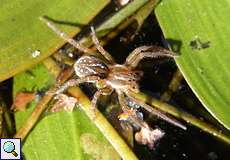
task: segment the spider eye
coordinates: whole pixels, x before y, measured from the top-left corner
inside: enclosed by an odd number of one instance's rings
[[[138,85],[135,85],[135,84],[131,86],[131,90],[136,93],[139,92]]]

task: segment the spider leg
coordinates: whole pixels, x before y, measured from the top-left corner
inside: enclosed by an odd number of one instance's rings
[[[65,33],[58,29],[53,23],[54,22],[52,22],[44,17],[40,17],[40,20],[46,23],[49,28],[51,29],[59,36],[64,40],[71,44],[72,45],[77,49],[80,51],[84,52],[85,53],[91,53],[94,51],[92,50],[82,46],[76,41],[69,36]]]
[[[123,93],[119,92],[118,93],[118,99],[120,104],[123,111],[123,112],[128,113],[130,110],[125,101],[125,97]]]
[[[91,102],[91,109],[94,110],[96,109],[96,105],[98,100],[101,95],[101,91],[99,90],[97,91],[95,92],[97,93],[95,93]]]
[[[131,109],[129,109],[129,113],[122,113],[123,114],[128,114],[124,116],[122,115],[121,114],[122,118],[125,117],[125,119],[121,119],[119,120],[124,120],[128,122],[133,126],[137,126],[140,128],[138,132],[135,133],[135,140],[139,143],[144,145],[148,145],[151,149],[153,149],[156,142],[164,136],[164,132],[161,130],[157,128],[156,129],[152,129],[146,122],[139,118],[138,117],[135,110]],[[130,108],[126,105],[125,101],[125,97],[123,93],[118,93],[118,95],[119,101],[123,108],[125,112],[127,112],[127,110],[125,109]]]
[[[141,128],[147,127],[145,126],[148,124],[139,118],[138,117],[135,110],[134,109],[130,109],[130,107],[128,107],[125,101],[125,97],[123,93],[118,93],[118,96],[119,102],[122,108],[123,112],[120,116],[119,114],[119,119],[121,120],[125,120],[129,119],[131,123],[132,123],[139,126]]]
[[[144,58],[150,58],[165,57],[174,58],[176,57],[175,53],[172,52],[166,49],[160,47],[154,46],[141,46],[132,51],[128,57],[126,59],[125,65],[130,66],[134,68],[137,66],[140,61]]]
[[[113,89],[108,87],[106,88],[102,88],[97,91],[96,92],[93,97],[92,101],[91,102],[91,109],[93,110],[94,114],[93,119],[97,118],[96,117],[96,113],[95,110],[97,107],[97,102],[101,95],[108,95],[112,93]]]
[[[150,106],[142,101],[135,98],[130,95],[131,94],[126,93],[127,96],[133,101],[137,104],[139,105],[152,114],[157,116],[162,119],[174,125],[175,126],[176,126],[185,130],[187,129],[186,126],[185,126],[175,119],[170,117],[166,115],[162,112]]]
[[[86,83],[84,82],[92,83],[96,83],[100,78],[96,76],[86,76],[88,77],[84,77],[77,79],[71,79],[66,82],[61,86],[60,85],[59,89],[54,93],[59,94],[63,92],[70,87],[79,85],[81,83]]]
[[[115,64],[115,62],[112,56],[103,48],[98,39],[96,35],[96,34],[95,30],[93,26],[91,26],[92,38],[93,42],[95,45],[98,51],[112,64]]]

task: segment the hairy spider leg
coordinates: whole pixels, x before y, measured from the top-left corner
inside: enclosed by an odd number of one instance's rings
[[[134,123],[134,124],[139,126],[141,128],[146,126],[144,125],[146,125],[144,121],[143,121],[139,118],[138,117],[136,114],[136,111],[132,109],[129,108],[131,107],[128,107],[125,101],[125,97],[123,93],[119,93],[118,91],[118,99],[120,104],[123,111],[123,112],[120,116],[119,114],[120,120],[128,120],[129,118],[130,122],[130,123]]]
[[[96,108],[96,104],[98,99],[101,95],[109,95],[113,92],[113,88],[107,86],[103,88],[98,88],[97,83],[96,85],[98,90],[94,95],[91,103],[93,104],[91,106],[94,110]],[[100,83],[100,81],[97,82]]]
[[[95,93],[91,102],[91,109],[94,110],[96,109],[96,106],[97,102],[101,95],[101,91],[99,90],[97,91],[95,92],[97,93]]]
[[[152,129],[148,124],[137,116],[135,109],[130,109],[129,113],[127,113],[123,112],[120,116],[119,114],[119,120],[123,120],[127,122],[133,126],[138,127],[139,129],[139,131],[135,133],[135,140],[139,143],[146,145],[146,144],[151,148],[153,148],[156,141],[163,137],[164,136],[164,132],[157,128],[156,129]],[[122,105],[126,105],[126,107],[128,107],[125,102],[124,95],[125,94],[121,95],[120,96],[120,102]]]
[[[134,68],[137,66],[140,61],[144,58],[151,58],[166,57],[173,58],[177,57],[174,53],[166,49],[160,47],[154,46],[142,46],[133,50],[130,54],[126,59],[125,65],[130,66]]]
[[[118,99],[121,106],[122,111],[126,113],[127,113],[131,110],[130,109],[127,105],[126,106],[125,99],[124,93],[123,93],[119,91],[118,93],[117,91],[118,97]]]
[[[96,34],[95,30],[93,26],[89,27],[91,28],[92,36],[92,40],[94,43],[98,51],[112,64],[115,64],[115,62],[113,58],[103,47],[100,43],[96,35]]]
[[[136,111],[132,109],[129,108],[131,107],[128,107],[125,101],[125,97],[124,93],[118,92],[118,96],[119,102],[122,108],[123,112],[122,114],[123,114],[127,115],[127,119],[130,119],[132,124],[133,122],[134,124],[140,126],[138,127],[142,128],[146,126],[146,123],[139,118],[138,117],[136,114]]]
[[[125,94],[133,101],[137,104],[139,105],[152,114],[155,115],[160,118],[172,124],[173,125],[183,129],[184,130],[188,129],[185,127],[187,126],[185,126],[175,119],[170,117],[169,117],[162,112],[150,106],[141,100],[138,100],[132,96],[128,93]]]
[[[47,24],[47,26],[51,29],[59,36],[64,40],[71,44],[72,45],[77,49],[82,52],[87,53],[93,53],[94,51],[88,48],[81,46],[77,41],[73,39],[65,33],[58,29],[54,24],[54,23],[44,17],[40,17],[40,20]]]
[[[58,94],[62,93],[67,89],[70,87],[79,85],[80,83],[84,83],[86,82],[91,83],[95,83],[101,79],[97,76],[86,76],[88,77],[84,77],[77,79],[71,79],[64,83],[56,92],[56,94]]]

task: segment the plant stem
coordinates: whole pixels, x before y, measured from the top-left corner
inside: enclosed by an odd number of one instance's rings
[[[115,149],[118,152],[122,159],[127,160],[136,160],[138,159],[131,149],[130,148],[120,136],[110,123],[107,120],[97,109],[93,110],[90,108],[91,104],[91,103],[87,96],[77,87],[72,87],[68,89],[68,93],[72,96],[78,99],[78,102],[81,107],[87,115],[93,122]]]
[[[40,117],[43,112],[47,107],[47,103],[51,100],[55,93],[55,89],[53,88],[47,92],[47,93],[39,102],[35,107],[35,108],[32,113],[26,120],[23,124],[18,130],[16,134],[15,133],[14,138],[21,138],[22,142],[24,140],[30,131],[35,125],[38,121]]]
[[[178,68],[177,70],[174,74],[172,79],[167,90],[163,93],[161,97],[161,101],[164,101],[165,102],[170,100],[173,93],[174,92],[177,90],[180,85],[182,80],[183,80],[183,76],[179,70]]]
[[[145,94],[140,92],[141,93],[131,93],[132,96],[153,106],[165,112],[178,118],[180,118],[184,120],[188,123],[190,123],[195,126],[212,135],[220,139],[229,144],[230,144],[230,136],[228,136],[222,133],[222,130],[220,129],[215,128],[214,126],[203,121],[177,108],[169,104],[162,102],[161,101],[149,96]]]
[[[46,110],[48,106],[47,107],[48,102],[52,99],[55,94],[55,93],[58,88],[55,86],[54,86],[46,92],[46,96],[45,94],[35,107],[33,111],[29,117],[27,118],[23,124],[18,130],[14,136],[14,138],[21,138],[22,142],[25,139],[28,134],[38,121],[42,113]],[[60,80],[60,83],[62,83],[68,79],[72,73],[74,71],[70,70],[67,70],[65,74],[64,73]],[[45,61],[47,62],[46,64],[47,66],[47,63],[51,63],[49,61]],[[53,62],[49,65],[52,66]]]

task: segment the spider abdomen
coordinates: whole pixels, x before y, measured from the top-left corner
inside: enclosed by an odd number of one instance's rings
[[[108,74],[109,70],[106,64],[101,60],[93,56],[83,56],[77,60],[74,65],[74,69],[77,76],[82,77],[84,77],[94,75],[98,76],[102,78],[106,77]]]

